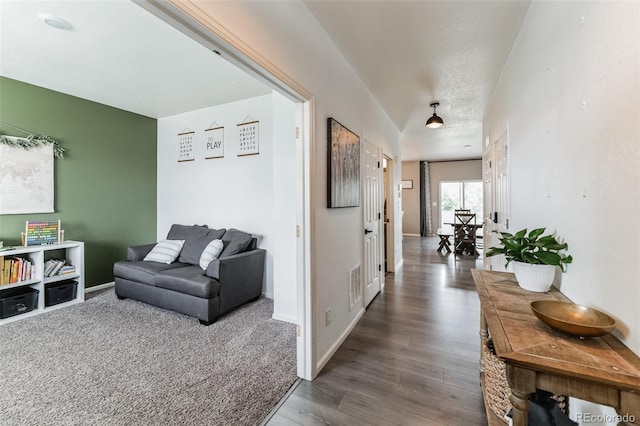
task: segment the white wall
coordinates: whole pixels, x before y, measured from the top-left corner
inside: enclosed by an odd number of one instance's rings
[[[600,309],[616,317],[618,321],[617,333],[635,353],[640,354],[640,268],[638,249],[640,238],[640,35],[640,4],[636,2],[532,2],[484,119],[484,137],[497,132],[509,122],[512,229],[545,227],[567,240],[574,262],[562,278],[561,291],[575,302]]]
[[[348,272],[353,266],[362,263],[362,239],[363,229],[361,208],[328,209],[326,199],[326,157],[327,153],[326,122],[328,117],[333,117],[366,140],[379,147],[392,158],[400,157],[399,133],[375,99],[303,2],[199,2],[194,4],[260,55],[268,60],[314,95],[315,99],[315,130],[312,196],[315,238],[312,242],[315,276],[312,277],[313,309],[315,318],[313,339],[315,366],[321,365],[362,313],[363,309],[349,311],[348,284]],[[331,326],[325,326],[324,313],[327,308],[333,309]],[[395,252],[401,253],[401,233],[398,228]],[[400,166],[394,169],[394,181],[400,183]],[[399,198],[395,204],[400,207]]]
[[[295,242],[295,104],[276,94],[211,107],[158,120],[158,204],[157,233],[159,239],[165,238],[172,223],[189,224],[206,224],[212,228],[236,228],[260,237],[259,246],[267,250],[266,283],[264,290],[268,297],[274,297],[274,316],[284,320],[296,321]],[[242,123],[247,116],[259,121],[259,155],[238,157],[238,123]],[[214,122],[224,127],[224,158],[204,159],[204,131]],[[177,163],[177,134],[188,128],[196,132],[195,161]]]

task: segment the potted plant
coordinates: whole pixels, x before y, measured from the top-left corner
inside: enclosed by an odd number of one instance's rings
[[[502,237],[498,240],[502,243],[502,247],[491,247],[486,256],[505,255],[506,261],[505,268],[513,261],[515,275],[520,286],[527,290],[538,292],[545,292],[549,290],[553,282],[556,268],[560,268],[562,272],[566,272],[566,265],[572,262],[572,257],[563,252],[568,248],[567,243],[561,243],[552,235],[543,235],[545,228],[537,228],[527,234],[527,229],[521,230],[514,234],[506,233],[501,233]]]

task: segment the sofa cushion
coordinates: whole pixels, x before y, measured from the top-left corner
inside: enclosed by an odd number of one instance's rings
[[[224,244],[224,248],[222,252],[219,257],[221,258],[233,255],[245,251],[249,245],[251,241],[251,234],[246,233],[233,228],[227,230],[222,239]]]
[[[177,268],[182,268],[188,265],[176,262],[169,264],[154,262],[141,261],[119,261],[114,264],[114,276],[134,281],[153,286],[155,285],[156,277],[159,272]]]
[[[178,260],[182,263],[186,263],[198,265],[200,260],[201,255],[205,247],[214,239],[221,239],[227,229],[210,229],[205,225],[185,225],[173,224],[167,236],[167,239],[184,239],[185,243]]]
[[[203,235],[192,236],[186,239],[182,252],[180,254],[179,261],[183,263],[187,263],[195,265],[199,265],[202,253],[211,241],[222,238],[226,231],[226,229],[210,229]]]
[[[200,269],[206,270],[209,264],[212,260],[217,259],[221,252],[224,246],[222,240],[218,239],[214,239],[208,244],[202,252],[199,262]]]
[[[205,275],[203,270],[198,266],[190,265],[185,267],[167,270],[158,273],[156,280],[156,287],[162,288],[203,298],[212,298],[218,296],[220,288],[220,283],[216,280]]]
[[[143,260],[163,263],[168,264],[173,263],[178,257],[183,247],[185,240],[165,240],[157,243],[151,251],[145,256]]]

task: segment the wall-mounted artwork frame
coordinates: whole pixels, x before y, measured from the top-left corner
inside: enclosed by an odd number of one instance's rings
[[[358,207],[360,199],[360,137],[331,117],[327,120],[328,154],[328,171],[327,200],[329,208]]]
[[[207,159],[224,158],[224,127],[220,126],[221,127],[213,127],[205,130],[205,139],[204,143],[205,153],[204,158]]]
[[[194,150],[194,146],[195,132],[185,129],[184,131],[178,134],[178,162],[187,162],[195,160]]]
[[[45,144],[28,148],[0,144],[0,214],[16,214],[49,213],[54,212],[54,144]]]
[[[401,181],[402,189],[413,189],[413,180],[403,180]]]
[[[238,129],[238,156],[259,155],[259,121],[251,121],[249,122],[241,123],[237,125]]]

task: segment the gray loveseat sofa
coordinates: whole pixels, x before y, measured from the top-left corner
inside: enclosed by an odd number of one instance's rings
[[[261,296],[264,280],[265,250],[257,248],[257,240],[247,233],[234,229],[210,229],[206,226],[186,226],[177,224],[172,226],[166,239],[184,241],[178,258],[172,263],[143,260],[156,245],[155,243],[129,247],[126,260],[114,263],[115,293],[119,299],[129,298],[198,318],[201,324],[210,325],[222,315],[245,303],[256,300]],[[206,265],[200,266],[203,251],[214,240],[222,240],[223,248],[218,257]]]

